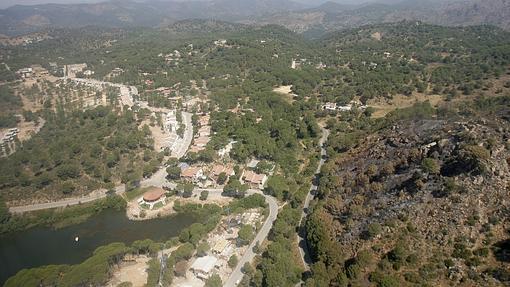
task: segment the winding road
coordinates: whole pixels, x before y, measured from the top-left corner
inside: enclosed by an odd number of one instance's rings
[[[278,213],[278,205],[277,200],[273,197],[268,195],[264,195],[265,199],[269,206],[269,213],[268,217],[254,239],[248,247],[246,251],[240,259],[237,265],[223,286],[226,287],[234,287],[240,282],[244,275],[242,271],[243,266],[248,262],[252,262],[256,254],[253,250],[257,243],[261,244],[267,237],[277,217]],[[261,193],[260,191],[257,193]]]
[[[257,242],[261,244],[267,237],[278,214],[278,204],[275,198],[268,195],[264,195],[266,201],[269,205],[270,211],[269,215],[264,224],[255,238],[248,247],[248,248],[244,255],[242,256],[233,272],[223,286],[226,287],[236,287],[243,277],[242,267],[248,262],[252,262],[256,254],[253,252],[253,248],[257,243]],[[299,249],[306,271],[310,270],[310,258],[308,248],[306,244],[306,235],[302,232],[306,232],[302,226],[298,234],[299,242]],[[325,148],[325,144],[330,134],[329,130],[322,128],[322,135],[319,142],[321,149],[321,158],[315,173],[315,177],[319,174],[322,167],[325,162],[325,157],[327,153]],[[316,182],[313,182],[309,192],[306,197],[300,221],[300,227],[302,221],[306,216],[309,205],[314,196],[314,191],[316,191],[318,187]],[[253,193],[252,189],[247,193]]]
[[[325,144],[329,136],[330,131],[322,127],[322,136],[319,142],[321,149],[321,158],[318,166],[315,173],[314,180],[306,197],[305,200],[299,224],[298,237],[298,243],[300,255],[301,258],[306,271],[310,271],[311,259],[306,239],[306,229],[302,222],[305,218],[307,216],[310,203],[313,199],[316,192],[318,188],[317,183],[318,185],[317,179],[322,167],[325,162],[325,158],[327,154],[325,147]]]
[[[269,215],[252,242],[251,242],[246,251],[240,259],[237,265],[223,286],[228,287],[234,287],[240,282],[244,275],[242,271],[243,266],[248,262],[252,262],[256,254],[253,250],[257,243],[261,244],[267,237],[277,217],[279,209],[277,200],[274,197],[264,194],[259,190],[249,189],[247,195],[258,193],[263,195],[269,206]],[[71,198],[55,202],[43,203],[24,206],[10,207],[10,212],[15,213],[20,213],[39,210],[69,206],[89,202],[106,197],[108,195],[106,190],[98,190],[86,196],[78,198]],[[300,221],[300,229],[298,233],[300,255],[303,261],[306,271],[310,270],[310,258],[308,248],[306,241],[306,231],[301,223],[306,216],[310,203],[313,199],[314,193],[318,188],[314,179],[309,192],[306,196]],[[162,168],[150,178],[142,181],[141,186],[161,186],[166,183],[166,168]],[[321,158],[315,174],[316,179],[325,161],[326,152],[325,147],[325,143],[329,135],[329,130],[322,128],[322,136],[319,142],[321,149]],[[197,188],[193,191],[197,196],[201,191],[206,190],[212,193],[221,193],[223,189],[201,189]],[[125,192],[125,187],[122,185],[115,188],[115,194],[121,194]],[[181,157],[185,154],[179,150],[178,152]],[[186,124],[188,121],[188,117],[184,116]]]

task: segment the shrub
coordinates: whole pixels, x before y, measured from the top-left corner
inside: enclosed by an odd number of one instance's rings
[[[467,249],[467,247],[463,244],[459,243],[455,243],[454,246],[454,250],[452,253],[452,257],[457,258],[465,259],[465,260],[469,259],[472,255],[472,254],[471,250]]]
[[[383,274],[379,272],[374,272],[370,274],[369,278],[370,282],[376,283],[375,284],[379,287],[397,287],[401,286],[399,280],[393,276],[391,275]]]
[[[455,266],[455,264],[453,260],[449,258],[444,260],[444,264],[447,268],[451,268],[451,267]]]
[[[347,275],[350,279],[357,279],[361,274],[361,270],[359,265],[355,264],[350,264],[352,265],[348,266],[346,271]]]
[[[172,253],[176,261],[187,260],[191,258],[195,250],[193,244],[189,243],[184,243],[177,249]]]
[[[439,162],[437,160],[430,158],[424,158],[421,164],[423,170],[428,173],[433,174],[439,174],[439,173],[441,169]]]
[[[388,259],[392,262],[404,262],[404,261],[406,257],[406,250],[404,247],[403,243],[400,242],[396,244],[395,248],[391,250],[388,254]]]
[[[478,249],[473,252],[474,254],[474,255],[483,257],[487,257],[489,254],[489,249],[487,248],[482,248]]]
[[[71,182],[64,182],[61,187],[61,190],[63,194],[69,194],[75,191],[75,187],[73,183]]]
[[[373,260],[373,255],[370,251],[366,250],[363,250],[359,252],[355,260],[357,265],[358,265],[362,268],[364,268],[372,264]]]
[[[419,261],[419,259],[417,255],[416,254],[412,254],[408,256],[407,255],[406,262],[411,265],[416,265]]]
[[[214,274],[205,281],[205,287],[221,287],[222,285],[222,281],[219,275],[218,274]]]
[[[409,282],[414,283],[416,284],[421,283],[422,280],[419,275],[415,272],[406,272],[404,275],[405,280]]]
[[[378,223],[372,223],[368,225],[368,227],[367,231],[370,238],[373,238],[380,234],[382,232],[382,228],[380,224]]]

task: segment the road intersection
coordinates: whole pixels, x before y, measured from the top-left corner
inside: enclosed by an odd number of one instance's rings
[[[263,194],[261,190],[249,189],[247,195],[260,194],[264,196],[265,200],[269,207],[269,215],[257,234],[239,261],[237,265],[223,286],[234,287],[240,282],[244,275],[242,269],[245,264],[252,262],[256,254],[253,250],[256,245],[265,241],[278,215],[279,207],[276,198]],[[43,203],[35,204],[26,206],[10,207],[10,212],[15,213],[20,213],[39,210],[70,206],[94,201],[106,197],[109,193],[105,190],[97,190],[87,196],[76,198],[71,198],[55,202]],[[298,233],[300,254],[304,264],[306,271],[310,271],[310,259],[306,242],[306,233],[304,229],[301,225],[301,221],[306,217],[310,202],[313,200],[314,194],[318,187],[314,181],[306,197],[300,221],[300,232]],[[165,168],[163,167],[151,177],[141,182],[141,187],[156,186],[171,186],[175,185],[166,179],[167,174]],[[181,148],[175,151],[176,156],[182,157],[191,143],[193,132],[191,122],[191,114],[187,113],[183,113],[183,117],[186,127],[184,139],[184,143]],[[322,131],[322,136],[319,142],[321,147],[321,158],[315,174],[316,177],[320,172],[321,168],[325,161],[326,151],[324,145],[329,135],[329,131],[323,128]],[[205,190],[211,193],[222,193],[223,189],[205,189],[195,188],[193,192],[196,196]],[[122,195],[125,191],[125,185],[120,185],[115,188],[115,194]]]

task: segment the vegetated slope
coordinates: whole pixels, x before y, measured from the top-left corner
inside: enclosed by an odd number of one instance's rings
[[[324,87],[320,90],[323,100],[340,103],[347,103],[355,97],[360,97],[363,102],[373,98],[391,98],[396,95],[435,94],[455,98],[459,93],[472,94],[475,89],[483,86],[485,79],[495,77],[504,73],[510,61],[510,34],[498,28],[484,26],[466,27],[445,27],[413,22],[396,23],[372,25],[331,33],[323,37],[320,42],[329,53],[323,58],[330,68],[324,71],[329,75],[324,78]]]
[[[423,284],[437,286],[464,284],[471,286],[504,286],[510,283],[509,228],[510,205],[507,200],[510,193],[510,97],[506,96],[481,99],[454,109],[440,109],[438,114],[427,104],[416,105],[412,108],[396,112],[383,122],[370,123],[362,117],[354,120],[331,123],[333,135],[329,143],[333,155],[322,171],[319,190],[319,201],[307,223],[308,237],[315,262],[309,286],[364,284],[368,281],[377,286],[414,286]],[[347,131],[357,125],[365,127],[366,134],[346,148],[347,138],[353,135]],[[462,115],[455,116],[457,108]]]
[[[136,116],[131,111],[119,114],[110,107],[104,107],[100,106],[94,109],[85,111],[64,112],[59,105],[55,114],[49,107],[39,113],[46,119],[45,125],[39,133],[26,142],[10,156],[0,160],[0,193],[4,199],[14,202],[18,200],[44,200],[89,193],[95,189],[112,187],[119,182],[128,182],[139,179],[152,173],[158,168],[161,159],[153,150],[153,144],[149,128],[139,130]]]
[[[19,120],[16,116],[16,113],[19,112],[22,105],[21,99],[18,96],[14,95],[12,89],[7,85],[0,85],[0,104],[2,108],[0,112],[0,128],[6,128],[6,127],[10,128],[14,127]]]
[[[487,24],[498,26],[505,29],[510,29],[510,20],[508,16],[510,12],[510,2],[503,0],[463,0],[459,1],[408,1],[392,4],[381,4],[377,3],[352,6],[328,2],[316,8],[286,13],[280,13],[258,19],[258,23],[270,23],[281,24],[292,30],[299,32],[305,32],[314,35],[328,31],[352,28],[370,24],[394,22],[405,20],[423,21],[428,23],[452,26],[461,26]]]

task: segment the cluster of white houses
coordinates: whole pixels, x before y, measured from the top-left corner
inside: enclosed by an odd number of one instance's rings
[[[19,77],[23,79],[27,79],[32,77],[33,73],[33,68],[29,67],[30,68],[23,68],[17,71],[16,74]]]
[[[350,111],[355,107],[359,109],[363,110],[367,108],[367,106],[362,104],[360,101],[357,101],[353,100],[347,105],[342,106],[337,104],[336,102],[328,102],[322,105],[322,109],[328,111],[338,111],[342,112],[346,111]]]

